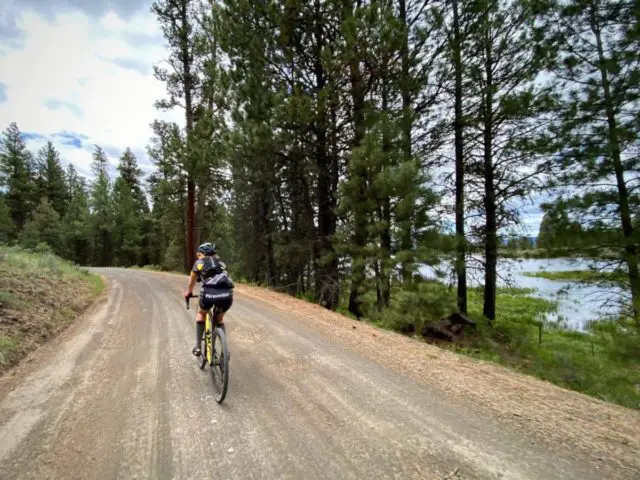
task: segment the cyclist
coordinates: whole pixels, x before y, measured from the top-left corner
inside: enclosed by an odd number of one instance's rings
[[[218,325],[226,332],[223,321],[225,312],[231,307],[233,300],[232,292],[234,285],[232,281],[227,275],[225,263],[218,257],[216,244],[204,243],[197,248],[197,259],[193,266],[190,276],[187,291],[184,295],[186,300],[190,297],[197,282],[202,282],[199,299],[199,307],[196,317],[196,345],[191,353],[196,356],[201,356],[201,341],[205,328],[205,314],[215,306],[213,324]]]

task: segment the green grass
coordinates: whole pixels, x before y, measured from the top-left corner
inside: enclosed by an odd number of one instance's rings
[[[19,343],[20,343],[18,338],[13,336],[7,336],[4,332],[0,332],[0,369],[15,363],[16,359],[18,355]]]
[[[482,318],[482,296],[475,290],[469,296],[469,311],[471,316],[479,321],[479,327],[475,335],[471,336],[462,353],[499,363],[524,373],[530,374],[564,387],[631,408],[640,409],[640,334],[628,321],[622,320],[617,322],[605,321],[592,323],[589,332],[565,330],[556,325],[544,321],[543,314],[554,312],[556,308],[555,302],[519,295],[499,293],[497,299],[497,317],[492,328]]]
[[[588,270],[570,270],[566,271],[558,271],[550,272],[548,271],[532,272],[525,273],[525,275],[531,277],[544,278],[549,280],[562,281],[571,281],[585,283],[600,283],[604,282],[617,283],[621,283],[625,281],[626,277],[624,272],[607,272]]]
[[[25,275],[40,277],[50,275],[54,275],[61,278],[80,278],[84,279],[95,277],[99,279],[100,277],[91,273],[87,270],[59,257],[48,251],[42,252],[34,252],[17,247],[9,247],[4,245],[0,245],[0,263],[3,263],[7,268],[12,269]]]
[[[3,307],[14,309],[24,309],[28,307],[28,303],[12,294],[8,292],[0,290],[0,305],[5,306]]]

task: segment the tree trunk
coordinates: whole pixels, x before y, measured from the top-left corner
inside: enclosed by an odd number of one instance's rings
[[[202,240],[202,233],[206,219],[207,209],[212,209],[211,205],[208,207],[206,206],[207,188],[201,186],[198,189],[195,204],[195,214],[196,226],[194,228],[194,247],[200,244]],[[211,241],[213,239],[207,239],[207,241]]]
[[[195,242],[194,238],[195,216],[195,183],[190,177],[187,182],[187,221],[186,244],[186,256],[188,269],[191,269],[195,261]]]
[[[269,200],[270,194],[268,185],[265,181],[262,186],[262,194],[259,200],[259,216],[260,232],[263,239],[262,243],[265,247],[263,254],[263,265],[266,269],[266,285],[275,287],[277,279],[276,266],[273,248],[273,241],[271,233],[270,215],[271,205]]]
[[[362,318],[362,312],[360,298],[361,289],[364,282],[365,269],[364,258],[362,258],[362,251],[366,245],[367,235],[366,229],[367,225],[367,214],[359,204],[354,210],[355,223],[352,241],[355,253],[352,257],[352,273],[349,303],[349,311],[358,318]],[[362,75],[360,68],[358,54],[355,48],[354,39],[348,39],[347,48],[351,55],[349,66],[353,112],[354,136],[352,146],[352,151],[360,147],[365,134],[364,121],[364,111],[365,95]],[[365,180],[366,172],[359,168],[351,170],[350,175],[361,177],[359,196],[357,204],[365,198]],[[353,2],[347,1],[346,18],[350,18],[353,14],[352,10]]]
[[[402,133],[402,140],[403,162],[410,162],[412,155],[412,133],[413,119],[411,107],[411,85],[409,51],[409,28],[407,19],[406,4],[406,0],[398,0],[400,20],[403,28],[403,37],[400,49],[401,61],[401,80],[400,84],[402,103],[402,121],[401,125]],[[398,218],[401,234],[401,250],[406,253],[413,250],[411,222],[411,214],[405,217]],[[403,261],[401,268],[403,283],[410,285],[412,280],[412,262]]]
[[[321,1],[315,0],[315,48],[314,57],[315,61],[314,70],[317,92],[317,118],[315,126],[316,136],[315,160],[318,174],[317,183],[318,221],[316,244],[314,250],[315,296],[316,300],[326,308],[333,310],[337,308],[339,300],[339,288],[338,265],[336,254],[332,242],[332,237],[335,233],[336,223],[334,208],[335,204],[333,197],[332,175],[329,155],[327,153],[327,108],[322,98],[326,84],[326,79],[321,54],[325,41],[323,33],[323,20],[320,10]]]
[[[381,252],[380,272],[381,286],[380,284],[381,293],[382,307],[388,307],[390,299],[390,260],[392,243],[391,232],[391,200],[388,194],[382,200],[380,219],[386,225],[380,234]],[[382,92],[382,111],[385,116],[385,123],[390,119],[386,117],[389,113],[388,101],[389,93],[388,91],[389,87],[388,71],[387,66],[390,59],[384,58],[382,64],[381,72]],[[391,142],[388,131],[388,125],[385,125],[383,132],[383,143],[382,147],[384,164],[383,169],[389,168],[390,162],[390,154]]]
[[[484,159],[484,203],[486,224],[485,229],[485,280],[483,313],[492,323],[495,319],[496,311],[497,253],[497,230],[496,207],[494,184],[494,174],[492,158],[493,138],[493,107],[492,48],[488,19],[485,28],[485,36],[484,40],[486,57],[485,63],[486,84],[485,88],[483,124],[484,128],[483,137]]]
[[[183,74],[185,101],[186,137],[187,146],[186,150],[186,154],[190,157],[191,136],[193,131],[193,115],[192,100],[193,82],[191,70],[191,53],[189,50],[189,37],[187,8],[188,0],[183,0],[180,12],[180,18],[182,29],[180,41],[181,45],[181,54],[183,65]],[[188,168],[186,169],[188,178],[187,185],[187,217],[186,250],[187,266],[189,270],[195,261],[195,248],[196,248],[194,235],[195,223],[195,173],[189,157],[186,163]]]
[[[462,48],[458,4],[458,0],[452,0],[453,12],[453,21],[454,39],[453,52],[455,83],[455,104],[454,108],[455,112],[454,129],[455,141],[455,207],[456,229],[456,247],[457,305],[460,313],[467,314],[467,290],[466,257],[465,221],[464,172],[463,123],[462,100]]]
[[[592,29],[595,35],[599,60],[599,66],[604,97],[608,128],[609,148],[615,174],[618,193],[618,200],[620,211],[620,218],[624,240],[624,251],[625,261],[627,265],[632,297],[633,316],[638,327],[640,327],[640,275],[639,271],[636,245],[633,237],[634,231],[629,204],[629,194],[624,176],[624,171],[622,163],[617,123],[613,101],[611,93],[607,67],[603,47],[600,27],[595,4],[591,6],[591,17]]]

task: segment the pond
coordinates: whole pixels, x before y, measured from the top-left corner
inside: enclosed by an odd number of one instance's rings
[[[563,280],[558,281],[535,277],[530,277],[524,274],[545,271],[588,270],[592,262],[582,259],[501,259],[498,264],[499,286],[509,285],[522,288],[531,288],[536,290],[530,295],[559,302],[557,314],[549,316],[548,321],[560,321],[567,328],[578,330],[585,330],[589,321],[598,319],[606,315],[616,315],[619,311],[619,300],[628,297],[628,293],[619,287],[593,285]],[[483,284],[482,274],[470,271],[468,281],[470,286],[478,286]],[[435,268],[425,266],[420,269],[420,273],[429,278],[435,278]],[[445,263],[439,267],[450,272]]]

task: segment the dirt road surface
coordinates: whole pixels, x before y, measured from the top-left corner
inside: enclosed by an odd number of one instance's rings
[[[301,301],[251,287],[240,286],[226,322],[232,356],[230,390],[223,406],[215,403],[207,374],[199,370],[190,352],[194,341],[194,310],[186,311],[181,296],[187,277],[131,270],[100,269],[110,284],[104,299],[62,335],[37,351],[37,355],[0,380],[0,479],[193,479],[197,478],[248,479],[640,479],[640,415],[491,365],[469,359],[349,320]]]

